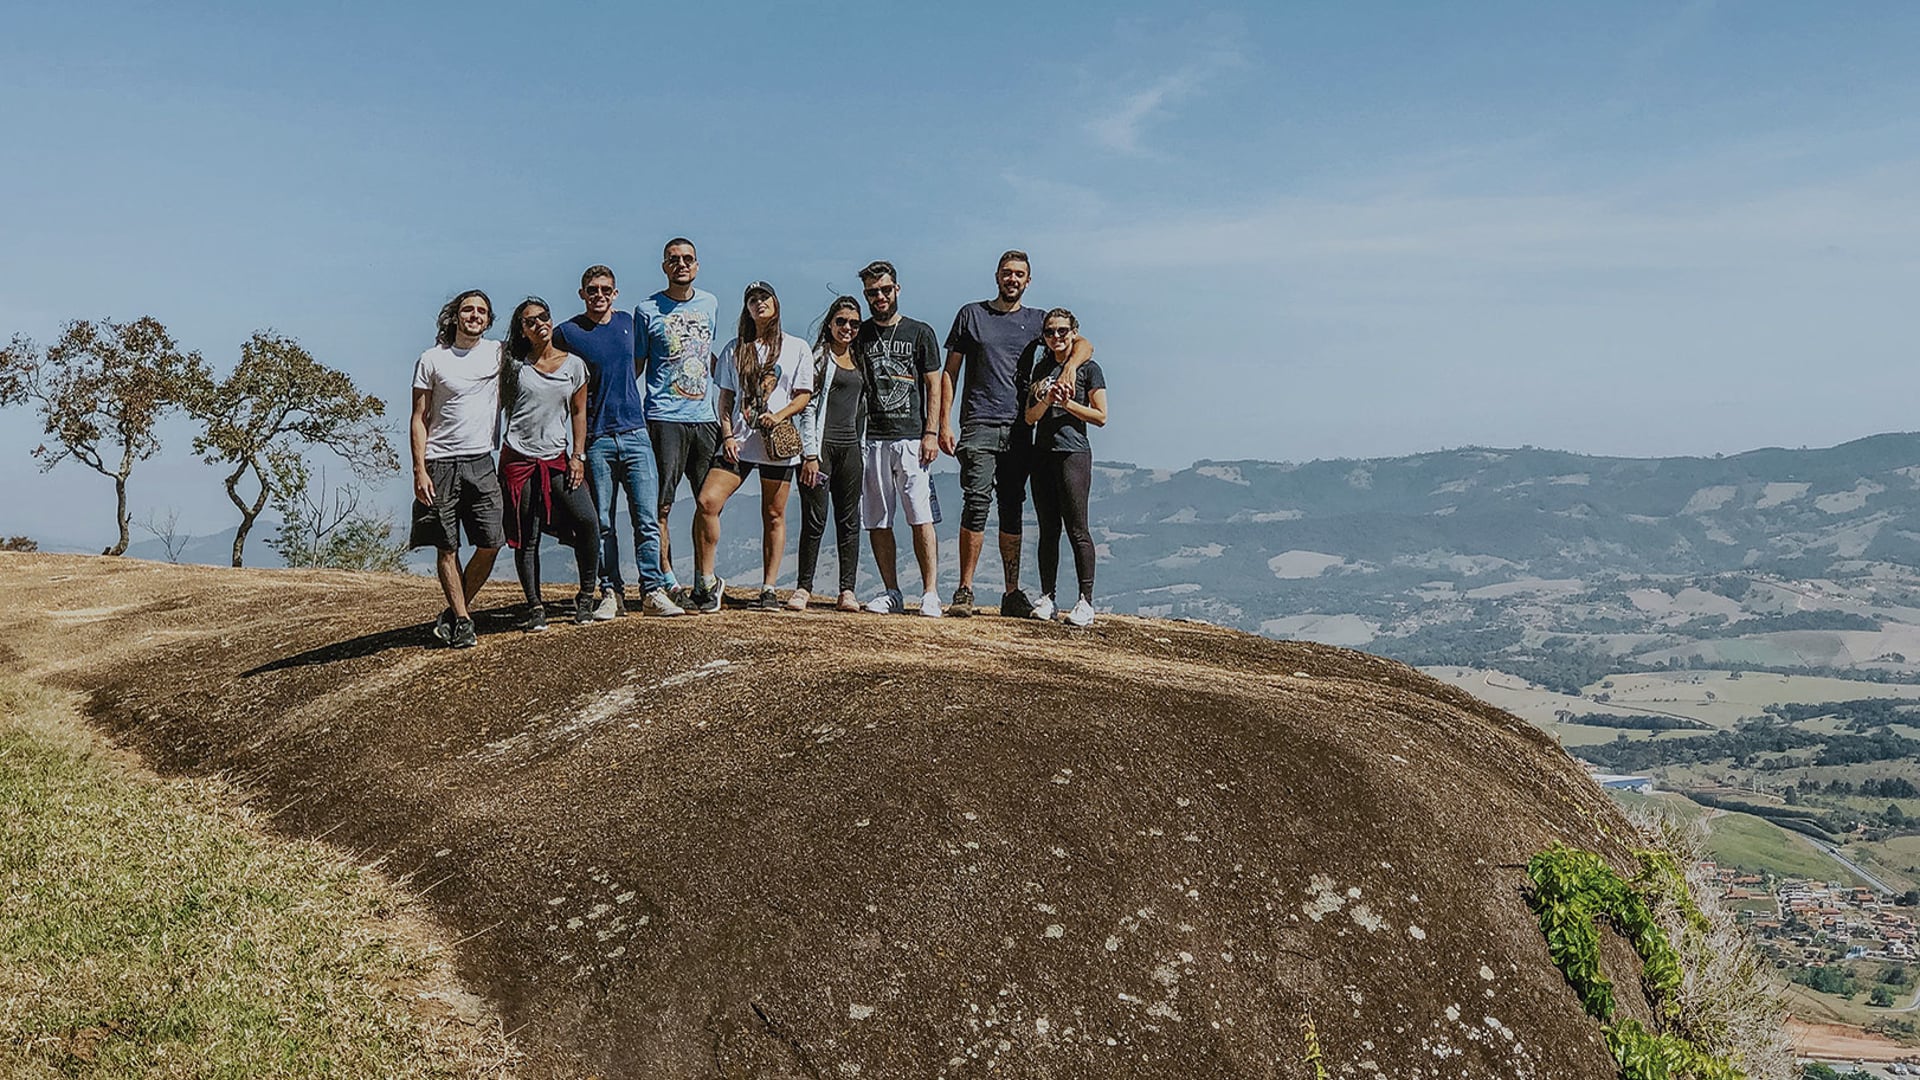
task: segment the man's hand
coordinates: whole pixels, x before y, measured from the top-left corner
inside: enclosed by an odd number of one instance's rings
[[[435,489],[428,471],[423,468],[415,470],[414,483],[414,491],[417,501],[428,506],[433,506],[435,499]]]
[[[803,485],[810,488],[819,486],[821,480],[818,459],[807,459],[802,462],[799,473],[800,481]]]
[[[943,424],[940,429],[937,442],[940,450],[950,456],[957,456],[957,438],[953,429],[949,424]]]
[[[940,451],[940,442],[938,436],[932,433],[927,433],[922,438],[919,450],[919,463],[924,468],[931,465],[938,458]]]

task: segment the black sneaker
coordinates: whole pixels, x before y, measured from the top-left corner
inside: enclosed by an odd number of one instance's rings
[[[1015,589],[1003,594],[1000,605],[999,612],[1002,617],[1017,618],[1030,618],[1034,610],[1033,604],[1023,590]]]
[[[548,624],[543,604],[534,604],[529,606],[526,621],[523,628],[526,632],[540,632],[548,629]]]
[[[573,603],[572,622],[576,625],[587,625],[594,621],[594,608],[596,604],[596,598],[591,594],[578,595]]]
[[[946,615],[953,617],[964,618],[973,616],[974,594],[972,588],[967,586],[960,586],[955,589],[951,601],[946,609]]]
[[[720,612],[724,603],[724,593],[725,583],[724,579],[716,577],[713,585],[710,590],[697,584],[690,595],[687,610],[708,614]]]
[[[753,606],[760,610],[779,610],[782,605],[774,589],[763,587]]]
[[[454,616],[450,607],[443,610],[436,618],[431,630],[432,636],[442,642],[447,642],[451,641],[452,627]]]
[[[456,649],[471,648],[477,644],[477,637],[475,625],[471,618],[457,618],[452,621],[450,631],[449,646]]]

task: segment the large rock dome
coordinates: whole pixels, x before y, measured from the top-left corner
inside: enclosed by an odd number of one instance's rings
[[[1526,859],[1557,840],[1619,857],[1620,816],[1563,752],[1530,726],[1403,666],[1353,651],[1271,641],[1194,624],[1109,617],[1088,632],[1023,622],[734,611],[675,620],[635,618],[529,636],[510,629],[509,588],[489,587],[479,647],[463,652],[423,648],[436,594],[424,580],[329,573],[208,570],[114,560],[0,556],[13,600],[0,637],[15,659],[90,693],[95,718],[163,768],[240,775],[292,834],[325,836],[404,871],[461,938],[467,980],[502,1006],[537,1075],[625,1077],[1315,1077],[1316,1062],[1329,1076],[1611,1078],[1616,1069],[1593,1022],[1553,965],[1523,893]],[[1607,950],[1624,996],[1635,983],[1630,950]]]

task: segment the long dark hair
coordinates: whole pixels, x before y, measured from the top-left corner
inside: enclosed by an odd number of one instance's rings
[[[458,312],[463,303],[470,298],[477,297],[487,304],[489,316],[488,327],[493,325],[493,306],[490,299],[484,291],[479,289],[470,289],[460,293],[444,305],[440,312],[437,320],[436,343],[443,347],[452,347],[457,339],[458,319]]]
[[[814,344],[815,360],[815,386],[817,394],[825,379],[832,335],[832,321],[838,310],[849,309],[858,319],[861,309],[857,299],[849,295],[841,295],[833,301],[821,320]]]
[[[551,317],[552,313],[551,306],[541,298],[534,296],[528,296],[515,307],[512,313],[504,346],[507,357],[515,362],[524,362],[532,356],[533,343],[524,333],[521,326],[523,314],[530,308],[539,307]]]
[[[737,341],[734,360],[742,394],[756,401],[760,392],[760,383],[766,372],[777,366],[782,338],[780,314],[780,302],[777,295],[768,293],[774,310],[765,328],[758,328],[744,298],[737,328]],[[766,345],[766,360],[762,363],[755,348],[756,343]]]

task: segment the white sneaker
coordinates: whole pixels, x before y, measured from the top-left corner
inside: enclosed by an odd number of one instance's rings
[[[1034,603],[1030,614],[1030,618],[1046,621],[1051,621],[1056,617],[1057,607],[1054,598],[1050,595],[1043,595],[1038,601]]]
[[[923,595],[920,603],[919,614],[926,617],[938,618],[943,617],[943,610],[937,592],[930,590]]]
[[[675,602],[665,588],[656,588],[645,594],[642,604],[642,613],[647,616],[660,617],[685,615],[685,609]]]
[[[810,600],[810,593],[807,589],[797,588],[792,591],[785,605],[788,609],[796,611],[806,611]]]
[[[1089,599],[1081,598],[1067,616],[1067,622],[1076,627],[1088,627],[1094,622],[1095,610]]]
[[[602,590],[597,604],[593,610],[593,620],[598,621],[609,621],[623,613],[623,598],[613,590]]]
[[[868,602],[865,607],[866,611],[877,614],[895,614],[904,611],[904,596],[899,590],[887,590]]]

